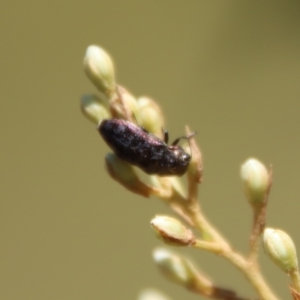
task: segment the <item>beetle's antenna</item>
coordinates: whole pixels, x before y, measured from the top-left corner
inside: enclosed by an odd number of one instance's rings
[[[194,137],[195,136],[197,132],[194,132],[192,133],[188,136],[187,137],[190,149],[191,155],[191,159],[192,157],[192,151],[190,143],[190,139]]]
[[[182,136],[176,139],[172,144],[172,146],[174,146],[178,144],[181,139],[187,139],[189,141],[192,137],[196,135],[197,132],[194,132],[189,135],[187,136]]]
[[[183,139],[187,139],[189,144],[191,155],[190,155],[192,159],[192,152],[190,143],[190,139],[194,137],[195,136],[197,132],[194,132],[192,133],[187,136],[183,136],[176,139],[172,144],[172,146],[173,146],[177,145],[180,140]]]

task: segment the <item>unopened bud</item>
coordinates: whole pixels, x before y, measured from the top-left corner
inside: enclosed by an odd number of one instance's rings
[[[147,289],[143,291],[142,291],[138,297],[138,300],[171,300],[171,299],[160,291],[159,291],[155,289]]]
[[[87,48],[83,63],[85,72],[89,79],[93,82],[95,86],[109,98],[114,94],[116,85],[115,82],[114,68],[112,60],[108,53],[98,46],[92,45]]]
[[[201,183],[202,179],[203,171],[203,167],[202,154],[196,142],[194,137],[196,133],[197,132],[191,132],[188,126],[186,126],[186,130],[188,141],[188,142],[183,145],[185,151],[191,155],[191,160],[189,164],[188,170],[187,172],[189,180],[190,188],[192,187],[191,185],[193,184],[195,189],[195,184]]]
[[[164,127],[164,120],[162,112],[159,106],[151,99],[147,97],[140,97],[138,100],[138,107],[137,118],[140,126],[144,128],[149,132],[155,134],[155,135],[163,138],[162,135],[162,130]]]
[[[168,244],[178,246],[184,246],[191,245],[195,243],[195,237],[192,232],[192,231],[188,229],[179,221],[177,219],[166,216],[157,216],[152,219],[150,223],[158,237]]]
[[[186,288],[208,297],[213,299],[215,295],[215,289],[213,283],[197,270],[195,266],[188,259],[183,256],[176,253],[165,248],[158,248],[154,250],[153,255],[154,260],[157,265],[162,273],[169,279],[174,282],[182,285]]]
[[[266,228],[263,235],[263,243],[264,249],[266,253],[273,261],[279,267],[286,273],[289,274],[297,270],[298,266],[296,250],[295,246],[292,240],[288,234],[283,231],[278,229]]]
[[[162,273],[169,279],[174,282],[178,283],[182,285],[189,285],[194,278],[193,274],[191,273],[187,262],[185,258],[165,248],[156,248],[153,253],[153,257],[156,264],[159,268]]]
[[[145,184],[140,180],[133,167],[133,166],[121,159],[113,153],[108,153],[105,158],[106,164],[107,169],[111,177],[114,179],[130,191],[148,198],[152,191],[150,187]]]
[[[268,172],[265,166],[259,161],[253,158],[246,161],[241,167],[241,176],[244,187],[245,194],[248,200],[251,205],[261,205],[264,201],[270,182],[270,177]]]
[[[83,95],[81,98],[81,109],[83,113],[88,119],[97,124],[104,119],[108,119],[109,118],[109,114],[107,106],[105,103],[105,99],[99,97],[99,96],[94,95],[90,95],[86,94],[88,95]]]

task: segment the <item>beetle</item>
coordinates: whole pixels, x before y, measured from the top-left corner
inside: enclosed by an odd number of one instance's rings
[[[161,176],[182,176],[187,170],[191,157],[188,153],[185,152],[181,146],[177,145],[182,138],[189,139],[196,134],[194,133],[188,136],[184,136],[176,139],[170,146],[167,145],[168,141],[168,132],[164,130],[164,140],[162,140],[156,136],[148,132],[143,128],[123,119],[104,119],[98,126],[98,130],[100,134],[109,147],[113,150],[116,155],[125,161],[133,165],[138,167],[148,174],[153,174]]]

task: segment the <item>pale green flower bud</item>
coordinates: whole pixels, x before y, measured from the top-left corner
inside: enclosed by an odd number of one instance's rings
[[[265,166],[259,161],[253,158],[246,161],[241,167],[241,176],[244,187],[245,194],[248,200],[251,205],[261,205],[264,201],[270,182],[270,177],[268,172]]]
[[[156,264],[159,268],[162,273],[169,279],[174,282],[185,286],[190,285],[194,278],[193,274],[191,273],[187,262],[184,258],[169,250],[165,248],[156,248],[153,253],[153,258]]]
[[[284,272],[288,274],[293,272],[298,269],[297,255],[295,246],[292,240],[288,234],[283,231],[278,229],[266,228],[263,235],[263,243],[264,249],[266,253],[273,261],[277,266],[281,268]]]
[[[187,142],[183,144],[183,149],[188,153],[191,155],[191,161],[190,161],[187,173],[188,177],[188,180],[190,187],[191,188],[193,184],[195,189],[195,185],[201,183],[202,179],[203,171],[203,167],[202,154],[199,147],[198,146],[194,137],[196,134],[196,132],[191,132],[188,126],[186,126],[186,133],[188,138],[189,136],[188,142]]]
[[[159,106],[151,99],[147,97],[140,97],[138,100],[138,108],[137,117],[139,125],[146,129],[149,132],[154,134],[159,137],[163,138],[162,134],[162,130],[164,127],[164,120],[162,112]]]
[[[90,95],[86,94],[88,95],[83,95],[81,98],[81,109],[83,113],[88,119],[97,124],[104,119],[108,119],[109,117],[109,113],[108,108],[105,102],[106,99],[101,98],[95,95]]]
[[[155,289],[146,289],[139,294],[138,299],[139,300],[171,300],[171,298],[170,298],[164,294],[162,292]]]
[[[108,153],[105,158],[106,166],[109,173],[111,177],[122,185],[130,191],[148,198],[152,191],[151,188],[142,182],[139,178],[133,167],[133,166],[121,159],[113,153]]]
[[[98,46],[92,45],[87,48],[83,63],[85,72],[89,79],[93,82],[95,86],[109,98],[114,94],[116,86],[115,80],[114,69],[113,63],[111,57],[101,48]]]
[[[216,290],[212,282],[208,279],[196,269],[195,265],[193,264],[187,259],[185,257],[167,249],[159,247],[153,251],[153,257],[156,264],[159,268],[162,273],[169,279],[174,282],[182,285],[188,289],[194,291],[207,297],[214,298]]]
[[[158,237],[168,244],[178,246],[184,246],[191,245],[195,243],[195,237],[192,232],[192,231],[188,229],[179,221],[177,219],[166,216],[157,216],[151,220],[151,225],[155,232]]]

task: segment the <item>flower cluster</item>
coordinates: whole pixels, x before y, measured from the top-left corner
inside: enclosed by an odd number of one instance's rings
[[[134,167],[114,153],[107,154],[105,160],[108,173],[113,179],[130,191],[145,197],[154,196],[162,200],[181,220],[173,217],[161,215],[154,217],[150,223],[155,234],[168,246],[190,247],[211,252],[226,259],[242,272],[256,291],[260,299],[269,300],[278,300],[265,281],[258,266],[258,254],[259,242],[262,238],[265,252],[279,268],[285,272],[291,280],[290,289],[294,299],[300,299],[300,279],[295,246],[291,238],[282,230],[269,228],[265,226],[268,200],[272,183],[272,169],[268,170],[261,162],[253,158],[248,159],[241,167],[241,179],[246,197],[252,210],[253,218],[252,230],[250,236],[249,251],[248,255],[242,255],[233,249],[228,241],[208,222],[203,213],[198,200],[198,190],[203,176],[203,166],[201,152],[194,138],[190,138],[189,145],[184,146],[185,151],[193,153],[186,173],[187,181],[187,188],[183,184],[181,179],[175,176],[163,177],[156,175],[149,176],[149,184],[143,181]],[[100,47],[92,45],[88,47],[84,60],[84,69],[88,77],[98,90],[98,95],[84,95],[81,99],[81,108],[83,113],[88,119],[97,124],[101,123],[105,119],[123,119],[139,125],[147,131],[163,139],[164,118],[160,107],[154,100],[147,97],[135,97],[127,90],[116,83],[114,64],[109,54]],[[186,257],[164,247],[159,247],[153,251],[153,260],[163,274],[170,280],[194,292],[213,299],[243,299],[234,291],[218,286],[210,280]],[[165,300],[170,299],[158,291],[152,290],[146,290],[138,296],[140,300],[160,299]],[[186,136],[191,136],[190,129],[186,127]]]

